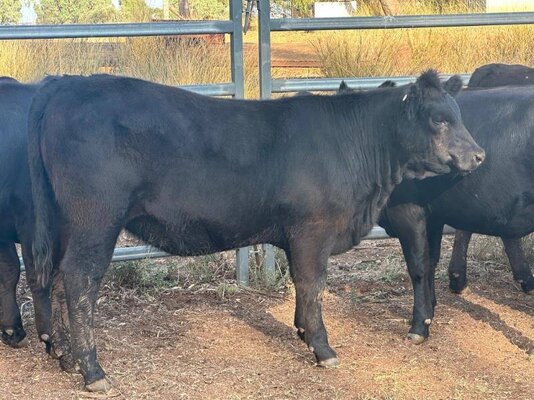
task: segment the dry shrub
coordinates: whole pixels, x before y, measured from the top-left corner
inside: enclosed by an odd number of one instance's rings
[[[530,26],[510,26],[508,27],[461,28],[448,28],[404,29],[383,31],[371,30],[350,31],[324,35],[316,39],[313,44],[323,65],[323,74],[328,77],[351,76],[375,76],[414,75],[427,68],[435,68],[444,73],[469,73],[479,66],[487,63],[498,62],[532,64],[534,49],[530,44],[534,38],[534,28]]]

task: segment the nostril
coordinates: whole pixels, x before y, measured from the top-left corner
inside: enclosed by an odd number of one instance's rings
[[[485,158],[485,154],[483,153],[477,153],[479,154],[475,154],[474,159],[477,164],[479,164],[483,162]]]

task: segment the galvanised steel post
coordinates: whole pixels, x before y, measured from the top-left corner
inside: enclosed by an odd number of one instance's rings
[[[230,0],[230,18],[233,22],[233,31],[231,35],[231,71],[232,81],[235,86],[235,91],[234,98],[240,99],[244,99],[244,78],[243,55],[243,40],[242,17],[242,2],[239,0]],[[236,250],[236,279],[239,285],[249,286],[249,265],[248,261],[249,247],[246,247]]]
[[[258,30],[259,60],[260,92],[260,97],[263,99],[267,99],[271,97],[271,44],[270,35],[271,31],[270,22],[270,0],[258,0]]]
[[[259,73],[260,81],[260,95],[261,99],[271,99],[271,47],[270,34],[271,30],[270,25],[270,0],[258,0],[258,21],[259,65],[260,69]],[[263,270],[265,280],[268,282],[274,278],[275,274],[275,267],[274,246],[264,243],[263,248],[264,253]]]

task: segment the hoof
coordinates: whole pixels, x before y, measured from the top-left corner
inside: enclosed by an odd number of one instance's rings
[[[85,384],[85,388],[90,392],[107,392],[112,389],[112,386],[109,381],[105,378],[104,378],[89,384]]]
[[[317,366],[325,368],[335,368],[339,367],[340,363],[338,358],[337,357],[333,357],[326,360],[319,361],[317,362]]]
[[[456,294],[461,295],[470,294],[471,292],[470,288],[467,286],[464,287],[460,289],[456,289],[450,288],[451,292]]]
[[[529,295],[534,295],[534,277],[531,276],[527,281],[523,282],[521,282],[521,287],[523,291],[524,292]]]
[[[305,330],[302,328],[297,328],[297,334],[299,338],[303,341],[305,341]]]
[[[15,348],[20,348],[27,347],[29,345],[29,341],[27,337],[26,337],[14,345]]]
[[[405,341],[407,344],[411,344],[418,345],[422,344],[426,339],[424,336],[413,333],[408,333],[405,339]]]
[[[26,332],[21,328],[15,330],[11,329],[7,329],[4,331],[0,332],[0,338],[3,343],[11,347],[15,348],[19,348],[24,347],[28,345],[28,341],[26,338]]]

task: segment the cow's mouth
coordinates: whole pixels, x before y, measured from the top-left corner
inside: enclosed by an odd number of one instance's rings
[[[407,172],[405,176],[412,179],[424,179],[450,173],[452,171],[449,165],[436,162],[423,161],[408,166]]]

